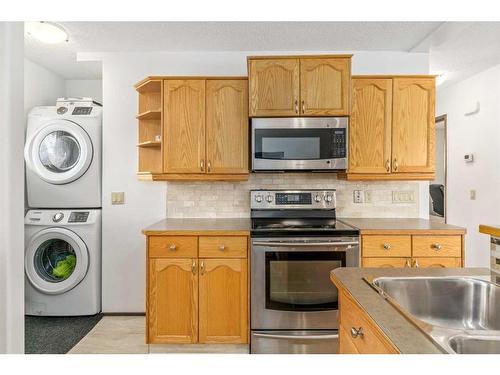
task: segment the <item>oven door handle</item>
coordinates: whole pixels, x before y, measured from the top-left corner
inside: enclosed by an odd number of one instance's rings
[[[338,339],[339,335],[337,334],[330,334],[308,335],[296,335],[278,334],[256,333],[252,333],[253,336],[258,337],[270,339],[284,339],[305,340]]]
[[[322,246],[340,246],[359,245],[359,242],[355,241],[349,242],[306,242],[308,243],[302,242],[297,243],[293,242],[271,242],[255,241],[251,244],[258,246],[265,246],[274,247],[278,246],[291,247],[298,247],[303,246],[301,247]]]

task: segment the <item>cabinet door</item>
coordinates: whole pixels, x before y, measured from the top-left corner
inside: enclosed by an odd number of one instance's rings
[[[384,258],[362,258],[362,267],[369,268],[407,268],[411,267],[411,258],[393,257],[388,257]]]
[[[393,78],[393,116],[392,139],[392,172],[397,173],[414,172],[431,173],[435,171],[435,156],[434,152],[435,140],[435,78]]]
[[[349,130],[349,173],[390,173],[391,147],[392,107],[392,79],[368,78],[352,78],[352,103]]]
[[[339,328],[339,354],[359,354],[359,352],[353,342],[349,333],[348,334],[346,328],[341,325]]]
[[[200,343],[248,343],[248,322],[247,259],[200,259],[200,288],[199,301],[200,305],[199,322],[200,326],[199,337]]]
[[[198,275],[196,259],[161,259],[149,259],[148,306],[148,319],[149,343],[196,343],[198,338]]]
[[[248,80],[207,80],[206,87],[206,141],[207,163],[207,173],[229,173],[248,173],[248,135],[249,131],[248,120]]]
[[[205,80],[165,80],[164,87],[164,165],[166,173],[205,173]]]
[[[299,60],[291,58],[289,59],[263,59],[249,60],[249,106],[250,116],[293,116],[299,114]]]
[[[350,58],[304,58],[300,60],[300,112],[305,115],[314,116],[344,116],[349,115],[350,71]]]
[[[413,267],[416,268],[461,268],[461,258],[455,258],[451,257],[447,258],[423,257],[413,258]]]

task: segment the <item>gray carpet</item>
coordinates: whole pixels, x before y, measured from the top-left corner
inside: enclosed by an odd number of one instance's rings
[[[65,354],[73,347],[99,322],[103,315],[99,314],[93,316],[71,317],[45,317],[25,316],[25,354]]]

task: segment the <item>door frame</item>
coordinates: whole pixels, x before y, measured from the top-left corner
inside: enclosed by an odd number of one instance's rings
[[[448,220],[447,210],[448,202],[447,204],[448,198],[447,190],[448,186],[448,182],[447,165],[448,164],[447,141],[447,114],[443,114],[435,117],[435,124],[443,122],[444,124],[444,219],[445,225]],[[435,127],[435,132],[437,131]]]

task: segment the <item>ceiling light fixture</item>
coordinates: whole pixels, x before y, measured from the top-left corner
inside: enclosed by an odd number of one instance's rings
[[[42,42],[50,44],[54,44],[63,42],[68,40],[68,33],[59,25],[51,22],[40,21],[36,22],[25,22],[25,30],[26,34],[32,36]]]

